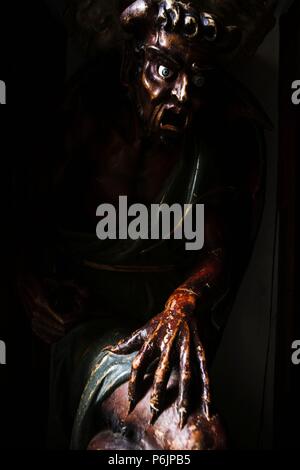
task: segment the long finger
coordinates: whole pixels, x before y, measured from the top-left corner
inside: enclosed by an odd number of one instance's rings
[[[151,422],[152,424],[161,410],[163,402],[163,397],[165,393],[169,378],[171,369],[170,364],[171,353],[173,348],[174,343],[178,333],[180,324],[179,320],[174,329],[167,332],[163,341],[165,348],[162,353],[155,375],[154,379],[152,392],[150,402],[151,413],[152,415]]]
[[[196,352],[196,356],[198,364],[200,369],[200,373],[203,387],[202,392],[202,411],[206,418],[210,420],[210,404],[211,400],[210,395],[210,384],[209,379],[206,362],[205,352],[203,346],[199,337],[198,330],[196,322],[194,322],[193,327],[193,338]]]
[[[187,325],[183,324],[181,331],[181,335],[179,344],[180,364],[179,387],[179,394],[177,402],[177,408],[179,416],[179,425],[181,429],[185,426],[188,412],[188,407],[191,377],[191,338],[190,331]]]
[[[129,412],[131,412],[137,402],[137,392],[147,370],[147,368],[150,364],[154,356],[156,349],[155,347],[157,336],[159,333],[161,324],[159,324],[158,328],[154,331],[146,341],[142,347],[140,351],[134,359],[132,363],[131,377],[130,378],[128,387],[129,407]]]
[[[104,349],[107,349],[116,354],[129,354],[140,349],[143,343],[144,339],[144,329],[139,329],[134,332],[134,333],[127,337],[121,340],[114,346],[109,346]]]
[[[159,322],[157,318],[160,316],[158,316],[152,319],[145,325],[141,328],[138,329],[133,333],[129,336],[121,340],[114,346],[108,346],[106,349],[116,354],[129,354],[140,349],[144,343],[145,339],[150,336],[156,327],[157,329]]]

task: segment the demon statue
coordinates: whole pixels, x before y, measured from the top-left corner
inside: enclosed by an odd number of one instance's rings
[[[101,59],[102,44],[94,43],[93,59],[73,77],[68,85],[60,122],[65,146],[52,166],[53,180],[48,216],[49,229],[43,243],[47,256],[39,256],[39,275],[24,276],[20,288],[36,333],[48,342],[55,343],[52,349],[50,429],[53,446],[60,447],[110,449],[217,449],[226,446],[220,421],[212,405],[208,371],[252,249],[262,213],[264,194],[264,129],[269,125],[268,120],[254,99],[229,73],[229,66],[253,53],[274,23],[274,2],[259,0],[138,0],[134,2],[111,2],[120,12],[112,42],[122,44],[122,64],[109,52]],[[100,240],[96,238],[97,208],[102,203],[117,205],[120,196],[127,196],[129,204],[199,204],[205,206],[205,245],[200,251],[186,251],[185,241],[174,238],[157,240],[131,239]],[[98,17],[104,2],[99,2]],[[87,6],[96,2],[80,2]]]

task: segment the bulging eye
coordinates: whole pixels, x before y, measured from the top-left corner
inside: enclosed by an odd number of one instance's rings
[[[162,65],[160,67],[159,65],[158,72],[159,76],[163,78],[164,79],[168,79],[172,77],[173,75],[173,71],[167,67]]]

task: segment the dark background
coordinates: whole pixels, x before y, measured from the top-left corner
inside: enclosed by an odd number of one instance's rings
[[[39,151],[45,144],[45,129],[52,129],[56,106],[62,94],[66,69],[66,38],[62,24],[41,0],[28,2],[14,2],[1,6],[0,29],[0,79],[7,82],[7,105],[0,108],[1,128],[1,277],[0,338],[7,343],[7,366],[0,366],[0,448],[45,449],[48,391],[47,368],[43,361],[43,346],[31,335],[30,324],[23,309],[18,300],[14,278],[14,249],[26,234],[26,199],[13,197],[16,171],[25,178],[31,171],[32,155],[38,155],[42,162],[43,155]],[[281,19],[279,106],[279,179],[278,212],[280,216],[278,247],[278,293],[276,297],[277,315],[275,362],[275,397],[273,409],[274,420],[271,447],[275,449],[290,449],[299,447],[300,435],[300,396],[298,384],[300,367],[291,366],[291,342],[300,338],[298,287],[299,283],[299,251],[297,243],[299,236],[299,188],[297,181],[299,176],[300,134],[299,108],[291,106],[290,82],[300,78],[300,50],[299,37],[300,5],[296,0],[289,13]],[[237,432],[247,432],[243,429]]]

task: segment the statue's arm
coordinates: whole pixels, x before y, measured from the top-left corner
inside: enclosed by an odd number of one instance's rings
[[[187,278],[170,296],[166,303],[164,310],[143,327],[116,345],[112,351],[118,354],[126,354],[136,350],[139,351],[132,364],[132,372],[128,388],[130,405],[129,410],[133,409],[139,400],[144,376],[150,364],[157,360],[150,403],[153,421],[162,410],[165,393],[171,370],[174,365],[179,369],[179,392],[177,400],[177,407],[180,427],[184,426],[189,412],[190,404],[191,383],[196,376],[202,385],[199,389],[199,400],[201,404],[203,414],[209,419],[210,415],[210,394],[206,358],[199,327],[199,318],[207,313],[218,296],[224,295],[224,290],[228,276],[228,264],[229,250],[224,243],[225,238],[221,223],[212,214],[208,214],[206,222],[207,249],[199,259],[193,271]]]

